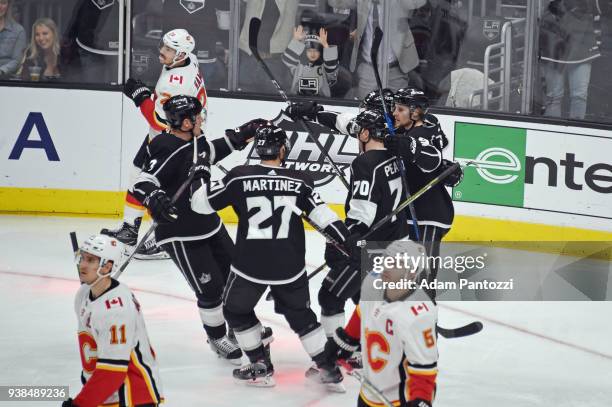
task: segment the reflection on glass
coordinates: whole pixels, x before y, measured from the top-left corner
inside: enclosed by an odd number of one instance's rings
[[[66,73],[62,75],[67,81],[105,84],[116,84],[118,74],[117,70],[119,41],[119,13],[120,5],[118,0],[79,0],[72,10],[72,16],[64,32],[64,36],[62,40],[62,51],[63,63]]]
[[[593,61],[601,56],[599,45],[601,41],[601,11],[597,9],[595,1],[585,0],[578,1],[570,0],[554,0],[548,4],[542,16],[540,27],[539,40],[540,69],[543,80],[544,90],[543,114],[547,116],[566,117],[574,119],[584,119],[587,109],[587,102],[591,71]]]

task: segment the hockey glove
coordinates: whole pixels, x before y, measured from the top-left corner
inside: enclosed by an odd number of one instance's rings
[[[138,108],[143,102],[151,96],[151,91],[147,87],[142,81],[129,78],[126,82],[123,88],[123,93],[132,100]]]
[[[190,185],[190,190],[191,196],[200,188],[206,186],[210,181],[211,176],[210,171],[210,165],[207,157],[198,156],[198,159],[195,165],[190,168],[188,176],[193,178]]]
[[[204,157],[198,154],[197,163],[190,168],[188,176],[192,178],[192,183],[196,181],[202,181],[205,183],[209,183],[211,175],[210,172],[210,164],[208,158],[208,156]]]
[[[336,270],[341,270],[345,268],[348,264],[349,258],[340,252],[335,246],[330,243],[327,243],[325,249],[324,257],[326,263],[331,269]]]
[[[292,103],[282,112],[294,121],[304,120],[309,121],[316,121],[317,117],[317,113],[323,110],[323,106],[318,105],[317,103],[312,101],[302,102]]]
[[[357,233],[353,233],[345,240],[344,245],[345,249],[350,256],[349,259],[349,263],[352,270],[361,270],[361,247],[364,242],[362,242],[361,234]]]
[[[407,407],[432,407],[432,404],[429,402],[425,400],[421,399],[416,399],[408,402]]]
[[[233,146],[237,150],[243,150],[247,145],[255,137],[255,133],[257,129],[269,121],[259,118],[250,121],[242,125],[235,129],[227,129],[225,134],[228,138]]]
[[[154,220],[159,223],[171,223],[176,221],[177,217],[177,209],[171,202],[171,200],[162,189],[156,189],[146,196],[143,203],[149,210]]]
[[[66,399],[68,400],[63,401],[61,407],[78,407],[74,404],[73,403],[73,399],[71,398]]]
[[[328,339],[325,345],[325,351],[332,362],[334,362],[339,359],[349,359],[358,348],[360,344],[359,339],[354,338],[347,334],[346,332],[342,327],[338,327],[331,338]]]
[[[416,161],[416,158],[420,152],[421,146],[419,142],[414,137],[407,135],[390,135],[384,138],[384,146],[394,155],[412,163]]]
[[[452,187],[456,187],[462,181],[463,177],[463,171],[461,167],[457,167],[457,169],[446,177],[443,182],[445,186]],[[448,168],[454,164],[454,162],[444,159],[443,159],[441,164],[439,168],[440,173],[444,171]]]

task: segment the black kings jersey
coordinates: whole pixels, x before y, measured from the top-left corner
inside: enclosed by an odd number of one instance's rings
[[[438,126],[416,126],[398,135],[405,134],[416,138],[421,145],[421,151],[414,163],[405,162],[406,167],[407,181],[411,194],[415,193],[441,173],[440,166],[442,158],[442,150],[448,143],[445,136]],[[450,228],[454,217],[454,210],[452,200],[444,185],[440,182],[425,193],[414,202],[414,207],[419,225],[432,225],[445,228]],[[409,217],[408,222],[413,223]]]
[[[345,222],[350,231],[362,235],[368,232],[371,226],[390,213],[406,198],[403,188],[399,169],[395,158],[391,156],[385,148],[380,150],[370,150],[355,158],[351,165],[351,190],[347,198],[345,208],[347,216]],[[408,229],[406,211],[402,211],[388,222],[384,224],[366,239],[373,241],[385,241],[401,239],[408,235]]]
[[[135,195],[141,201],[154,190],[161,189],[171,198],[187,179],[189,170],[193,163],[193,142],[184,140],[164,131],[154,138],[148,146],[149,159],[138,179],[134,188]],[[155,231],[157,243],[161,244],[173,241],[203,239],[211,236],[218,231],[221,226],[221,221],[216,213],[204,215],[192,211],[190,206],[189,192],[185,191],[175,204],[178,214],[177,220],[172,223],[160,224]],[[206,154],[210,157],[210,162],[214,163],[224,158],[232,152],[233,148],[226,136],[209,141],[202,136],[197,141],[199,155]]]
[[[280,167],[260,165],[236,166],[222,180],[214,182],[208,186],[204,185],[192,194],[192,208],[196,211],[205,213],[232,206],[238,217],[238,229],[232,271],[248,280],[263,284],[283,284],[295,281],[305,270],[305,242],[303,222],[300,215],[304,212],[317,225],[338,241],[343,241],[348,232],[335,214],[320,198],[314,187],[313,181],[308,174],[297,170]]]

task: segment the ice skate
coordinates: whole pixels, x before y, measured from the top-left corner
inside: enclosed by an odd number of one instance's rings
[[[273,377],[274,369],[269,359],[266,360],[262,359],[254,363],[250,363],[238,369],[234,369],[233,376],[236,382],[250,386],[261,387],[272,387],[276,384]]]
[[[217,339],[206,339],[212,350],[218,354],[220,358],[227,359],[231,363],[235,365],[241,365],[242,350],[230,340],[227,335],[221,338]]]

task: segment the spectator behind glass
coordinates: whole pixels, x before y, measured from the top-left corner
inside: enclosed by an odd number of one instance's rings
[[[17,72],[19,64],[22,59],[24,50],[26,46],[26,35],[23,27],[12,18],[11,9],[12,0],[0,0],[0,78],[5,78]]]
[[[543,15],[541,21],[539,47],[542,73],[546,87],[545,115],[558,117],[562,116],[562,104],[565,92],[565,76],[567,76],[569,87],[569,117],[573,119],[584,119],[586,108],[592,61],[600,56],[598,37],[602,27],[596,28],[595,24],[600,22],[600,16],[592,0],[554,0],[549,3],[547,11]]]
[[[307,96],[320,96],[331,97],[330,87],[335,84],[338,70],[338,54],[336,45],[330,46],[327,41],[327,33],[324,28],[320,28],[319,32],[319,36],[305,34],[301,25],[294,30],[294,35],[292,40],[283,54],[282,59],[293,75],[293,79],[291,89],[291,93]],[[299,60],[306,49],[306,61],[303,63]]]
[[[413,82],[421,88],[420,78],[412,72],[419,64],[419,58],[414,40],[408,22],[414,10],[425,5],[427,0],[389,0],[390,15],[389,22],[389,27],[382,27],[384,5],[381,0],[327,0],[330,7],[337,9],[350,9],[357,10],[357,28],[350,33],[353,41],[353,48],[349,67],[351,72],[357,72],[358,85],[356,97],[362,99],[371,91],[377,88],[370,56],[374,30],[376,26],[380,26],[386,34],[391,34],[390,41],[390,52],[387,56],[388,72],[387,86],[394,89],[407,87],[409,83],[409,75],[414,78]],[[382,57],[382,51],[378,54]]]
[[[59,79],[60,75],[59,62],[59,57],[60,47],[57,27],[54,21],[48,18],[40,18],[33,23],[32,32],[30,44],[25,54],[23,64],[21,70],[21,78],[24,80],[41,81]]]
[[[296,18],[298,6],[298,0],[244,0],[244,6],[240,9],[244,11],[244,18],[239,40],[239,90],[277,95],[277,91],[251,53],[249,46],[249,30],[250,22],[253,17],[261,18],[262,23],[258,38],[258,48],[260,55],[283,88],[287,87],[290,82],[290,76],[288,70],[281,60],[282,55],[291,40]]]

